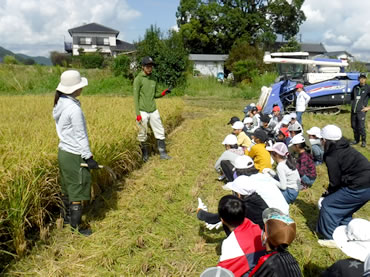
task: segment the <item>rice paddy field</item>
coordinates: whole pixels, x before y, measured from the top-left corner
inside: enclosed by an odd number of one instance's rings
[[[242,116],[243,107],[250,101],[237,98],[199,97],[172,97],[156,101],[168,135],[167,147],[171,160],[163,161],[153,154],[147,164],[140,163],[140,150],[137,142],[132,97],[104,96],[82,96],[80,100],[85,113],[92,151],[97,161],[112,168],[120,181],[114,182],[109,174],[103,170],[94,172],[93,201],[87,205],[84,220],[89,223],[93,231],[93,235],[86,237],[71,233],[69,228],[59,226],[56,222],[58,191],[57,147],[58,141],[51,113],[53,99],[52,95],[34,96],[0,96],[0,223],[2,276],[197,276],[208,267],[216,265],[220,254],[220,248],[225,235],[222,229],[209,231],[196,217],[197,197],[201,197],[211,211],[216,211],[218,200],[227,193],[216,179],[218,175],[213,168],[215,161],[223,151],[222,140],[231,130],[227,123],[231,116]],[[291,205],[290,212],[297,224],[297,237],[289,249],[299,263],[304,276],[319,276],[322,271],[337,260],[346,257],[340,250],[321,247],[317,242],[318,238],[314,231],[318,213],[316,203],[328,183],[325,164],[318,167],[318,178],[312,188],[300,194],[295,203]],[[351,138],[348,110],[345,106],[340,115],[321,115],[305,114],[303,120],[306,129],[315,126],[322,127],[330,123],[336,124],[342,128],[345,137]],[[354,215],[370,220],[370,204],[368,203]],[[369,148],[355,147],[370,159]]]

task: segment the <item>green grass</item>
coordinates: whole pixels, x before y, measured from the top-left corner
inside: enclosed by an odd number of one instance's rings
[[[212,167],[223,149],[221,142],[225,135],[230,132],[230,126],[225,125],[232,115],[242,116],[242,108],[246,103],[241,99],[199,98],[186,98],[183,123],[171,133],[167,141],[169,154],[174,158],[170,161],[162,161],[156,156],[152,156],[149,162],[140,169],[133,172],[119,184],[102,194],[89,209],[87,217],[95,234],[87,238],[71,234],[68,228],[54,230],[51,237],[44,242],[38,242],[29,256],[11,265],[4,275],[9,276],[198,276],[205,268],[216,265],[220,254],[220,245],[225,236],[223,231],[208,231],[196,217],[197,197],[201,197],[211,211],[216,211],[218,200],[227,193],[216,180],[217,174]],[[328,183],[326,167],[322,164],[318,169],[318,178],[313,187],[305,192],[301,192],[296,202],[291,205],[291,215],[297,223],[297,238],[289,248],[297,260],[305,276],[318,276],[320,272],[345,255],[339,250],[319,247],[314,229],[318,214],[316,203]],[[338,124],[346,137],[351,137],[348,112],[336,116],[314,115],[305,114],[303,118],[306,129],[314,125],[321,127],[329,123]],[[370,205],[369,203],[354,215],[369,220]],[[369,158],[370,153],[368,149],[357,148]]]
[[[61,73],[66,70],[65,68],[48,66],[43,66],[37,65],[33,66],[15,65],[10,65],[0,64],[0,95],[29,95],[50,93],[54,93],[59,82]],[[101,69],[79,69],[81,75],[87,77],[89,84],[84,90],[84,95],[109,94],[132,95],[132,86],[131,81],[120,77],[115,77],[109,69],[99,70]]]

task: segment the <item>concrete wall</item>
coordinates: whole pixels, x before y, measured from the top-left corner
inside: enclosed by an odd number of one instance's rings
[[[217,73],[220,72],[224,72],[224,62],[222,61],[194,61],[194,65],[193,70],[195,70],[199,71],[201,75],[217,77]]]

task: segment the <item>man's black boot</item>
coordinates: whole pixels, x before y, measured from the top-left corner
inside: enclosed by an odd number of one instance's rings
[[[141,147],[142,155],[142,160],[145,162],[147,162],[149,158],[149,147],[147,143],[145,142],[141,142],[140,149]]]
[[[359,143],[360,141],[360,135],[358,133],[354,133],[354,141],[350,142],[350,145],[355,145]]]
[[[157,142],[158,148],[160,155],[160,159],[164,159],[167,160],[171,159],[170,155],[169,157],[166,151],[166,147],[165,142],[164,140],[159,140],[158,138]]]
[[[82,214],[82,205],[80,204],[70,204],[71,221],[70,222],[71,227],[72,231],[77,231],[81,234],[87,236],[91,235],[92,233],[93,232],[89,229],[80,229]]]
[[[63,203],[63,207],[62,207],[60,212],[61,214],[61,218],[62,216],[64,220],[63,224],[70,224],[70,206],[69,199],[67,195],[62,195],[61,198]]]
[[[364,136],[362,136],[362,142],[361,147],[366,147],[366,137]]]

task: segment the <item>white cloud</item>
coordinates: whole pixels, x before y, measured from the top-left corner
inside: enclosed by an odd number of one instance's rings
[[[124,31],[122,27],[129,21],[141,16],[140,12],[129,7],[126,0],[66,0],[62,1],[48,0],[0,0],[0,46],[8,47],[27,54],[48,56],[48,52],[52,50],[57,50],[61,51],[63,48],[63,36],[70,40],[68,29],[80,26],[84,23],[96,22],[121,31],[120,36],[124,36]]]
[[[305,0],[302,8],[306,15],[307,19],[301,26],[300,31],[303,37],[303,42],[322,42],[328,51],[344,50],[352,54],[359,59],[370,61],[370,35],[367,30],[370,28],[370,18],[367,13],[370,9],[370,1],[356,0],[338,0],[334,1],[312,0]]]

